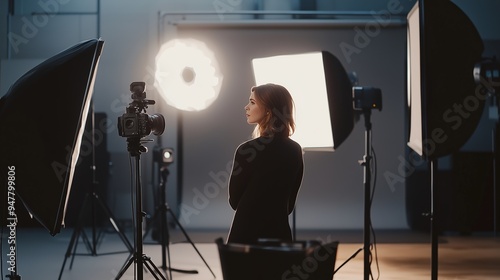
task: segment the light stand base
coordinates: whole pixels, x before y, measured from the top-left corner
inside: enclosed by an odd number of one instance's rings
[[[72,267],[75,255],[77,255],[76,251],[78,243],[78,239],[82,236],[82,238],[90,252],[91,253],[85,254],[77,254],[80,255],[85,255],[98,256],[97,249],[98,238],[96,238],[95,229],[95,223],[93,224],[92,233],[92,243],[88,238],[83,228],[83,216],[84,210],[87,204],[90,203],[94,206],[96,202],[105,213],[114,229],[118,234],[124,243],[128,250],[124,252],[130,252],[132,255],[133,247],[123,232],[118,226],[112,214],[110,209],[105,205],[97,194],[93,192],[92,194],[88,193],[85,198],[83,204],[80,214],[79,221],[73,233],[69,244],[66,253],[58,279],[60,280],[62,276],[66,263],[67,259],[72,255],[70,266],[70,270]],[[114,254],[123,253],[123,252],[113,252]],[[111,252],[105,254],[112,254]]]
[[[155,265],[152,261],[151,258],[143,254],[140,256],[136,253],[126,262],[124,266],[117,275],[115,279],[119,279],[123,276],[125,272],[132,264],[133,263],[144,265],[155,279],[159,280],[159,279],[163,280],[167,279],[162,275],[160,271]],[[137,271],[138,277],[139,275],[138,279],[143,279],[142,275],[143,271]]]
[[[175,216],[171,211],[167,204],[166,208],[167,210],[171,215],[177,225],[181,230],[183,234],[187,240],[189,242],[200,257],[211,273],[214,278],[216,277],[215,274],[210,267],[197,248],[194,243],[190,238],[187,233],[178,220]],[[171,268],[171,270],[176,271],[187,273],[193,273],[195,274],[199,272],[195,271],[177,270]]]
[[[163,258],[162,265],[162,269],[170,271],[170,278],[172,279],[171,271],[175,271],[181,273],[196,274],[199,272],[196,270],[184,270],[172,268],[170,265],[170,252],[169,247],[170,239],[169,241],[170,235],[167,220],[167,214],[170,214],[176,224],[182,232],[186,239],[192,246],[209,270],[215,279],[215,274],[212,270],[195,245],[170,208],[166,202],[166,184],[169,173],[167,166],[164,166],[160,168],[161,179],[160,186],[160,196],[161,206],[157,210],[158,212],[154,214],[160,214],[160,239],[162,247],[162,254]],[[168,259],[168,267],[167,263],[166,259]]]

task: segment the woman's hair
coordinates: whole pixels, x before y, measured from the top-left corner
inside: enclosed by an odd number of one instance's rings
[[[283,137],[288,137],[294,133],[295,125],[293,114],[294,105],[293,100],[288,90],[284,86],[270,83],[252,87],[250,92],[253,92],[256,99],[264,108],[268,113],[262,121],[254,128],[253,137],[257,137],[261,136],[270,137],[278,136]]]

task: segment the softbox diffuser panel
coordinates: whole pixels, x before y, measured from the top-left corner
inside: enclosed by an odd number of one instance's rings
[[[352,100],[352,85],[345,70],[339,60],[333,55],[326,51],[309,53],[285,55],[253,59],[252,62],[256,84],[274,83],[282,85],[288,89],[295,103],[295,112],[296,132],[290,137],[301,145],[304,150],[315,151],[335,151],[354,129],[355,119]]]
[[[83,133],[92,95],[95,76],[104,41],[97,39],[84,41],[65,50],[43,62],[25,74],[15,82],[0,100],[0,176],[3,195],[7,192],[7,171],[9,166],[15,168],[16,207],[21,207],[21,202],[32,216],[53,235],[59,233],[64,221],[67,201],[70,193],[73,176],[77,163]]]
[[[480,61],[483,50],[483,43],[474,25],[463,11],[449,0],[419,0],[408,15],[408,84],[410,107],[410,132],[408,146],[424,158],[433,159],[451,154],[459,150],[466,142],[474,132],[481,117],[486,97],[484,92],[479,91],[474,79],[473,71],[476,64]]]

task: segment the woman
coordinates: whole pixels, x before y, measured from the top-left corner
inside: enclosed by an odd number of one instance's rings
[[[245,107],[247,122],[256,125],[253,135],[253,139],[243,143],[236,149],[229,185],[229,204],[236,211],[232,223],[227,242],[234,243],[255,244],[260,239],[278,239],[284,242],[292,242],[292,236],[288,220],[288,216],[294,209],[296,198],[303,178],[303,162],[301,146],[288,137],[294,132],[295,126],[293,115],[293,100],[287,89],[282,86],[274,84],[266,84],[251,88],[249,102]]]

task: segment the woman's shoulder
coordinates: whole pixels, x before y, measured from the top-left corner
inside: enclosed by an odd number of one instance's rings
[[[283,139],[282,141],[283,141],[289,146],[294,148],[295,149],[302,150],[302,148],[300,144],[294,140],[288,137],[284,138]]]
[[[272,141],[276,144],[272,146],[274,146],[281,149],[285,149],[290,151],[293,150],[293,151],[302,153],[302,148],[300,144],[289,137],[278,137]]]
[[[260,146],[262,146],[261,145],[258,140],[258,138],[252,138],[254,139],[250,139],[243,142],[237,146],[235,153],[242,153],[249,150],[249,149],[253,149],[253,147]]]
[[[290,143],[291,141],[292,145],[294,145],[299,148],[302,149],[301,145],[297,142],[294,140],[290,138],[287,138]]]
[[[240,144],[237,149],[238,150],[244,149],[248,147],[261,147],[266,146],[269,144],[278,144],[278,146],[287,146],[293,148],[293,149],[302,150],[302,148],[299,143],[288,137],[272,137],[274,138],[266,137],[259,137],[251,139],[250,139]]]
[[[248,146],[255,145],[256,142],[257,144],[257,139],[259,138],[251,138],[253,139],[249,139],[243,142],[238,145],[238,149],[242,147]]]

